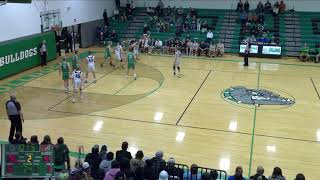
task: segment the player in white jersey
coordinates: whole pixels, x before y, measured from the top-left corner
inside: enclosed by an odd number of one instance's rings
[[[178,75],[176,73],[176,69],[178,69],[178,73],[179,73],[178,77],[181,77],[180,70],[181,60],[182,54],[180,50],[180,48],[177,48],[176,52],[175,53],[175,57],[173,65],[174,76]]]
[[[132,45],[133,49],[133,53],[135,57],[135,59],[139,59],[138,55],[139,53],[139,46],[137,41],[135,41]]]
[[[122,68],[124,69],[123,55],[122,52],[123,54],[123,49],[120,43],[117,43],[117,46],[115,48],[115,54],[118,61],[119,59]]]
[[[80,93],[80,97],[82,100],[83,96],[83,91],[82,93],[83,85],[83,76],[81,71],[80,70],[79,65],[76,69],[76,70],[73,71],[72,75],[73,85],[74,85],[73,87],[74,89],[72,102],[75,103],[76,93],[77,95],[79,89]]]
[[[89,54],[87,58],[86,57],[87,61],[88,67],[87,66],[86,78],[85,82],[87,82],[89,72],[90,73],[92,73],[94,80],[93,82],[96,82],[95,67],[95,57],[93,56],[91,51],[89,51]]]

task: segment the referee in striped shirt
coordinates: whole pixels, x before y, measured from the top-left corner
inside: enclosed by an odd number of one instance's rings
[[[6,103],[6,109],[8,117],[8,118],[11,122],[10,132],[9,137],[9,142],[12,142],[14,136],[16,132],[20,132],[22,136],[22,122],[24,122],[23,114],[21,110],[21,106],[19,102],[17,100],[16,102],[16,97],[15,93],[11,93],[10,96],[10,101],[9,99]]]

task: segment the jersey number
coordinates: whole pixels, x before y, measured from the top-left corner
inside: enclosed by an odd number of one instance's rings
[[[80,74],[75,74],[76,79],[77,78],[80,78]]]

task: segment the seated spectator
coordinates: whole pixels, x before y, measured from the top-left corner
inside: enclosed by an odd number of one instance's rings
[[[260,1],[257,6],[257,10],[256,8],[257,13],[263,13],[264,7],[261,1]]]
[[[205,53],[206,56],[208,56],[208,45],[203,41],[202,41],[199,47],[199,51],[198,53],[199,57],[202,53]]]
[[[49,135],[45,135],[47,136],[44,136],[44,138],[42,142],[41,141],[41,145],[53,145],[51,141],[51,137]]]
[[[269,0],[267,0],[267,1],[264,6],[264,12],[268,13],[272,12],[272,6]]]
[[[119,19],[119,13],[120,15],[119,11],[119,10],[120,9],[116,8],[114,10],[114,16],[116,20]]]
[[[105,175],[104,180],[114,180],[114,179],[116,175],[120,170],[120,165],[118,161],[114,160],[115,161],[112,161],[111,165],[111,169],[105,173]]]
[[[111,168],[114,157],[114,154],[112,152],[108,152],[105,156],[102,157],[102,160],[99,166],[99,168],[104,170],[105,173],[109,171],[112,167]]]
[[[296,175],[295,180],[305,180],[305,176],[302,174],[300,173]]]
[[[26,139],[22,138],[21,133],[22,132],[16,132],[15,136],[15,140],[14,138],[10,143],[13,144],[27,144],[26,141]]]
[[[161,40],[157,39],[159,40],[156,40],[154,48],[155,51],[163,53],[162,52],[162,48],[163,44]]]
[[[149,26],[145,23],[143,29],[143,34],[149,34],[150,28],[149,30]]]
[[[145,159],[145,166],[143,170],[144,172],[144,179],[152,180],[157,179],[156,176],[155,170],[154,168],[153,161],[151,159],[147,159],[146,161]]]
[[[219,41],[216,46],[216,56],[223,56],[224,54],[224,45],[219,39]]]
[[[129,179],[135,179],[135,175],[134,171],[131,170],[130,165],[130,160],[125,157],[121,158],[119,162],[120,164],[120,171],[124,173],[125,173],[126,178]]]
[[[143,151],[139,150],[138,152],[137,150],[137,154],[136,152],[135,158],[131,159],[130,162],[130,166],[133,172],[135,172],[137,168],[144,168],[145,164],[144,160],[143,162],[143,158],[144,156]]]
[[[285,13],[286,6],[283,0],[281,0],[279,6],[279,13],[281,14]]]
[[[86,156],[84,161],[89,163],[90,164],[92,176],[95,178],[99,177],[99,176],[101,172],[99,166],[102,160],[99,155],[99,147],[98,145],[94,145],[92,148],[91,153],[88,153]]]
[[[91,175],[91,171],[90,164],[88,162],[84,162],[82,165],[82,169],[83,171],[81,180],[94,180],[94,179]]]
[[[238,1],[236,12],[242,12],[243,10],[243,4],[241,0],[239,0],[239,3]]]
[[[100,150],[99,155],[101,159],[106,156],[107,152],[107,146],[106,145],[102,145]]]
[[[200,31],[201,29],[202,24],[199,18],[197,21],[197,31]]]
[[[208,26],[207,21],[204,21],[204,22],[201,27],[201,31],[202,33],[206,33],[208,29]]]
[[[207,33],[206,39],[207,38],[206,42],[209,43],[211,42],[213,38],[213,34],[211,30],[210,29]]]
[[[38,145],[39,144],[38,137],[37,135],[32,135],[29,142],[27,143],[33,145]]]
[[[304,62],[308,60],[310,56],[309,53],[309,45],[308,47],[307,43],[305,43],[303,48],[302,49],[300,53],[299,59]]]
[[[216,44],[215,46],[212,42],[209,47],[209,57],[215,57],[216,55]]]
[[[244,12],[245,10],[248,14],[249,13],[250,5],[248,1],[249,0],[246,0],[245,4],[244,5]]]
[[[194,56],[197,56],[199,48],[199,43],[196,41],[194,41],[193,46],[193,52]]]
[[[285,180],[285,178],[282,174],[282,172],[281,168],[277,167],[275,167],[273,171],[272,176],[271,176],[267,179],[272,180]]]
[[[54,147],[54,167],[55,171],[60,172],[65,169],[65,162],[67,162],[67,169],[70,170],[70,165],[69,150],[66,144],[64,144],[64,140],[63,137],[59,137],[61,138],[58,138],[57,143]]]
[[[121,146],[121,150],[118,150],[116,153],[116,160],[120,162],[121,157],[122,158],[126,158],[130,160],[132,159],[131,153],[127,151],[128,147],[128,142],[123,142]]]
[[[115,43],[119,42],[118,41],[118,37],[116,32],[114,28],[111,35],[111,41]]]
[[[190,168],[190,171],[189,172],[185,172],[183,176],[183,180],[197,180],[201,179],[201,173],[198,173],[198,166],[196,164],[192,164]]]
[[[316,56],[315,63],[319,63],[320,59],[320,47],[319,45],[318,48],[316,48],[315,52],[316,50]]]
[[[241,166],[237,166],[239,167],[236,167],[236,170],[234,175],[233,176],[229,176],[228,180],[245,180],[245,179],[242,174],[243,174],[243,168]]]
[[[178,16],[182,17],[184,15],[184,11],[182,7],[180,5],[180,7],[177,12]]]
[[[168,180],[169,178],[169,177],[168,173],[164,170],[162,170],[159,174],[159,180]]]
[[[258,178],[260,178],[260,180],[265,180],[269,180],[263,175],[264,173],[264,168],[262,166],[258,166],[257,169],[256,174],[250,177],[250,180],[259,180]]]
[[[157,151],[155,154],[155,158],[154,156],[151,160],[153,161],[153,167],[156,173],[158,173],[163,170],[164,170],[165,166],[165,161],[163,159],[163,152],[161,151]]]
[[[184,171],[182,168],[176,167],[175,166],[175,159],[171,157],[172,158],[169,158],[167,162],[168,162],[165,168],[165,170],[169,175],[169,176],[174,178],[175,179],[183,179],[183,175]]]
[[[278,0],[274,5],[272,11],[273,16],[278,16],[279,12],[279,5]]]

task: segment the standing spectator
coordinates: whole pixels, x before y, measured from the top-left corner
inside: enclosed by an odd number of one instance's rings
[[[116,160],[120,162],[121,157],[122,158],[126,158],[130,160],[132,159],[131,153],[127,151],[128,147],[128,142],[123,142],[121,148],[121,150],[118,150],[116,153]]]
[[[99,176],[99,166],[102,160],[101,159],[99,155],[99,147],[98,145],[94,145],[92,148],[92,150],[90,154],[89,152],[86,156],[84,161],[89,163],[91,167],[91,172],[93,177],[95,178]]]
[[[283,0],[281,0],[279,6],[279,13],[281,14],[285,13],[286,6]]]
[[[272,176],[271,176],[267,179],[272,180],[286,180],[284,176],[283,177],[281,168],[277,167],[275,167],[273,171]]]
[[[70,170],[70,165],[69,150],[66,144],[64,144],[64,140],[63,137],[59,137],[61,138],[58,138],[57,143],[54,147],[54,165],[55,171],[60,172],[65,169],[65,162],[67,162],[67,169]]]
[[[102,145],[101,149],[99,153],[99,155],[101,159],[105,156],[106,156],[107,152],[107,146],[106,145]]]
[[[153,163],[153,167],[155,171],[156,174],[160,172],[162,170],[164,170],[165,166],[165,160],[163,158],[163,151],[158,151],[155,153],[155,157],[152,158]]]
[[[243,168],[241,166],[237,166],[239,167],[236,167],[236,170],[234,175],[233,176],[229,176],[228,180],[245,180],[245,179],[242,174],[243,174]]]
[[[103,14],[104,24],[108,26],[109,26],[109,23],[107,11],[105,8]]]
[[[10,143],[13,139],[15,132],[20,132],[23,139],[22,132],[22,122],[24,122],[23,114],[21,110],[21,106],[19,102],[17,101],[16,100],[16,95],[15,93],[11,93],[10,96],[10,100],[6,102],[6,109],[8,118],[11,122],[9,137],[8,139]]]
[[[120,159],[120,171],[124,173],[126,174],[124,175],[128,178],[126,179],[135,179],[135,173],[131,170],[130,166],[130,162],[128,158],[124,157]]]
[[[21,132],[16,132],[15,135],[15,139],[14,139],[9,143],[14,144],[27,144],[25,139],[23,137],[22,139]]]
[[[245,4],[244,5],[244,10],[248,13],[249,13],[250,5],[248,1],[249,0],[246,0]]]
[[[38,137],[37,135],[32,135],[29,142],[28,143],[28,144],[33,145],[38,145],[39,144]]]
[[[185,172],[183,175],[183,180],[197,180],[201,179],[201,173],[198,173],[198,166],[196,164],[192,164],[190,168],[190,171],[189,172]]]
[[[112,167],[112,163],[114,158],[114,154],[112,152],[108,152],[102,159],[102,160],[99,166],[101,170],[102,169],[103,169],[105,173],[109,171]]]
[[[263,7],[264,9],[262,2],[260,1],[257,6],[257,10],[256,8],[257,13],[263,13]]]
[[[156,179],[156,175],[155,170],[153,167],[153,161],[150,159],[148,159],[144,162],[146,163],[144,169],[143,168],[144,174],[144,179],[150,180],[154,180]]]
[[[53,145],[51,141],[51,137],[49,135],[45,135],[43,141],[42,140],[41,145]]]
[[[143,162],[143,158],[144,156],[143,151],[139,150],[138,152],[137,150],[137,154],[136,152],[135,158],[131,159],[130,162],[130,166],[133,172],[135,172],[137,168],[144,168],[145,164],[144,160]]]
[[[106,172],[104,179],[105,180],[114,180],[114,179],[116,175],[120,170],[120,165],[118,161],[114,160],[114,162],[113,160],[111,164],[111,168],[110,170]]]
[[[213,38],[213,34],[211,30],[210,29],[207,33],[207,37],[206,35],[207,39],[206,41],[208,42],[206,43],[210,43],[211,42]]]
[[[116,6],[119,10],[120,8],[120,0],[115,0]]]
[[[171,176],[169,177],[174,177],[176,179],[183,179],[183,175],[184,171],[181,167],[179,168],[180,167],[175,167],[175,160],[172,156],[171,158],[169,158],[167,162],[168,162],[165,168],[165,171]]]
[[[267,1],[264,6],[264,9],[266,13],[268,13],[272,12],[272,6],[269,0],[267,0]]]
[[[243,10],[243,4],[241,0],[239,0],[239,3],[238,1],[236,12],[242,12]]]
[[[298,175],[297,173],[295,180],[305,180],[305,176],[303,174],[299,173]]]
[[[47,49],[46,40],[43,40],[41,45],[40,48],[41,62],[41,67],[46,66],[47,64]]]
[[[260,180],[257,178],[262,177],[259,179],[264,180],[269,180],[263,175],[264,173],[264,168],[262,166],[258,166],[257,169],[256,174],[250,177],[250,180]]]

